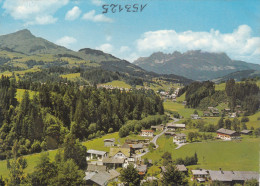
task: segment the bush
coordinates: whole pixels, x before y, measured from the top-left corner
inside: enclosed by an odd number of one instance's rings
[[[41,145],[39,141],[35,140],[31,147],[31,152],[33,153],[37,153],[41,152]]]
[[[243,117],[241,120],[241,122],[249,122],[249,118],[247,117]]]

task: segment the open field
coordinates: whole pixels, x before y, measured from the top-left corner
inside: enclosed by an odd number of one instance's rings
[[[69,74],[59,75],[63,78],[67,78],[68,80],[72,80],[80,77],[80,73],[73,73]]]
[[[167,101],[162,104],[164,104],[164,108],[165,110],[176,111],[183,117],[186,119],[191,117],[189,116],[192,114],[193,114],[196,109],[189,108],[185,108],[185,106],[183,104],[175,102]],[[202,111],[197,110],[200,116],[201,114],[202,116]]]
[[[128,84],[123,81],[114,81],[106,83],[103,85],[110,85],[114,87],[125,88],[132,88],[132,86]]]
[[[259,171],[259,148],[260,138],[251,138],[246,136],[242,141],[212,141],[199,143],[195,143],[189,144],[184,146],[179,149],[175,150],[175,146],[172,141],[172,138],[167,138],[163,136],[158,139],[159,148],[155,151],[144,156],[143,158],[147,158],[156,161],[160,160],[163,153],[167,151],[171,153],[174,160],[175,158],[190,156],[197,152],[199,160],[198,165],[190,166],[192,168],[203,168],[208,169],[217,170],[221,168],[225,170],[230,170]]]

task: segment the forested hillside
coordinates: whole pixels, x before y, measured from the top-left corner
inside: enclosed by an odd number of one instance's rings
[[[134,90],[130,92],[121,91],[116,89],[114,90],[98,89],[92,86],[86,86],[82,88],[76,83],[69,82],[65,83],[56,81],[52,82],[40,83],[29,81],[17,83],[14,78],[2,76],[0,79],[0,127],[0,158],[4,159],[11,154],[12,148],[16,143],[17,153],[22,155],[48,149],[55,149],[64,143],[64,137],[70,132],[76,138],[82,140],[91,139],[102,135],[109,132],[118,131],[128,120],[140,120],[148,115],[163,114],[164,111],[161,99],[151,90],[147,91],[143,90]],[[16,98],[17,88],[24,88],[24,87],[35,91],[37,94],[33,95],[33,99],[31,99],[28,91],[24,92],[20,104]]]

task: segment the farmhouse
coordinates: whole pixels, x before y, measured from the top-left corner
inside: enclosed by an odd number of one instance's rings
[[[152,130],[142,130],[141,133],[142,131],[141,136],[152,137],[153,137],[154,131]]]
[[[246,135],[251,135],[253,131],[251,130],[243,130],[239,133]]]
[[[217,137],[222,139],[227,140],[236,139],[240,137],[238,136],[240,136],[238,132],[235,131],[222,128],[218,130],[217,131]]]
[[[176,165],[177,170],[184,173],[188,173],[188,170],[185,165]]]
[[[92,160],[96,160],[103,161],[101,160],[105,157],[107,157],[108,153],[104,151],[100,151],[91,149],[87,151],[87,155],[86,159],[87,161]]]
[[[86,181],[86,185],[89,186],[96,185],[100,186],[104,186],[108,184],[109,181],[112,181],[117,179],[120,175],[121,174],[114,170],[109,170],[111,171],[97,171],[85,172],[85,175],[84,180]]]
[[[174,142],[179,144],[180,143],[185,143],[186,141],[186,135],[182,133],[178,134],[177,133],[174,137],[174,141],[173,139]]]
[[[193,176],[193,180],[197,180],[199,182],[203,182],[207,180],[208,180],[209,176],[209,172],[207,170],[203,169],[198,169],[200,170],[193,170],[191,171]]]
[[[224,171],[220,169],[219,171],[215,171],[209,170],[209,172],[210,178],[213,183],[216,182],[221,182],[226,185],[230,185],[239,184],[244,185],[244,182],[251,179],[255,179],[259,181],[259,173],[250,171]]]
[[[166,136],[174,136],[175,134],[175,132],[168,132],[168,131],[163,134]]]
[[[130,146],[129,148],[125,148],[121,147],[122,148],[110,148],[110,151],[109,156],[113,158],[124,159],[130,157]]]
[[[190,115],[191,119],[202,119],[198,116],[200,115],[194,114],[192,114]]]
[[[125,158],[117,158],[107,157],[105,158],[104,158],[102,162],[103,162],[103,166],[104,165],[110,169],[115,169],[119,167],[121,167],[122,169],[124,162],[125,164]]]
[[[168,123],[167,125],[167,129],[172,130],[181,129],[185,129],[186,125],[184,124],[180,124]]]
[[[115,142],[115,138],[110,138],[112,139],[105,139],[104,141],[104,145],[105,147],[109,147],[114,146]]]

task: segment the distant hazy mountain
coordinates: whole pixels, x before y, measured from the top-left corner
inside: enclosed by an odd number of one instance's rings
[[[211,80],[214,82],[218,83],[229,80],[229,79],[233,79],[237,81],[240,81],[246,78],[252,78],[259,77],[260,79],[260,71],[258,70],[259,71],[253,70],[242,70],[244,71],[240,71],[234,72],[225,76]]]
[[[260,70],[260,65],[256,64],[247,63],[243,61],[239,61],[230,59],[225,53],[215,53],[205,52],[198,50],[193,51],[189,51],[184,53],[175,52],[171,54],[166,54],[161,52],[157,52],[148,57],[143,57],[138,59],[133,63],[139,66],[148,71],[151,71],[162,74],[174,74],[186,77],[190,79],[197,80],[209,80],[224,76],[230,73],[238,71],[254,69],[252,70]]]

